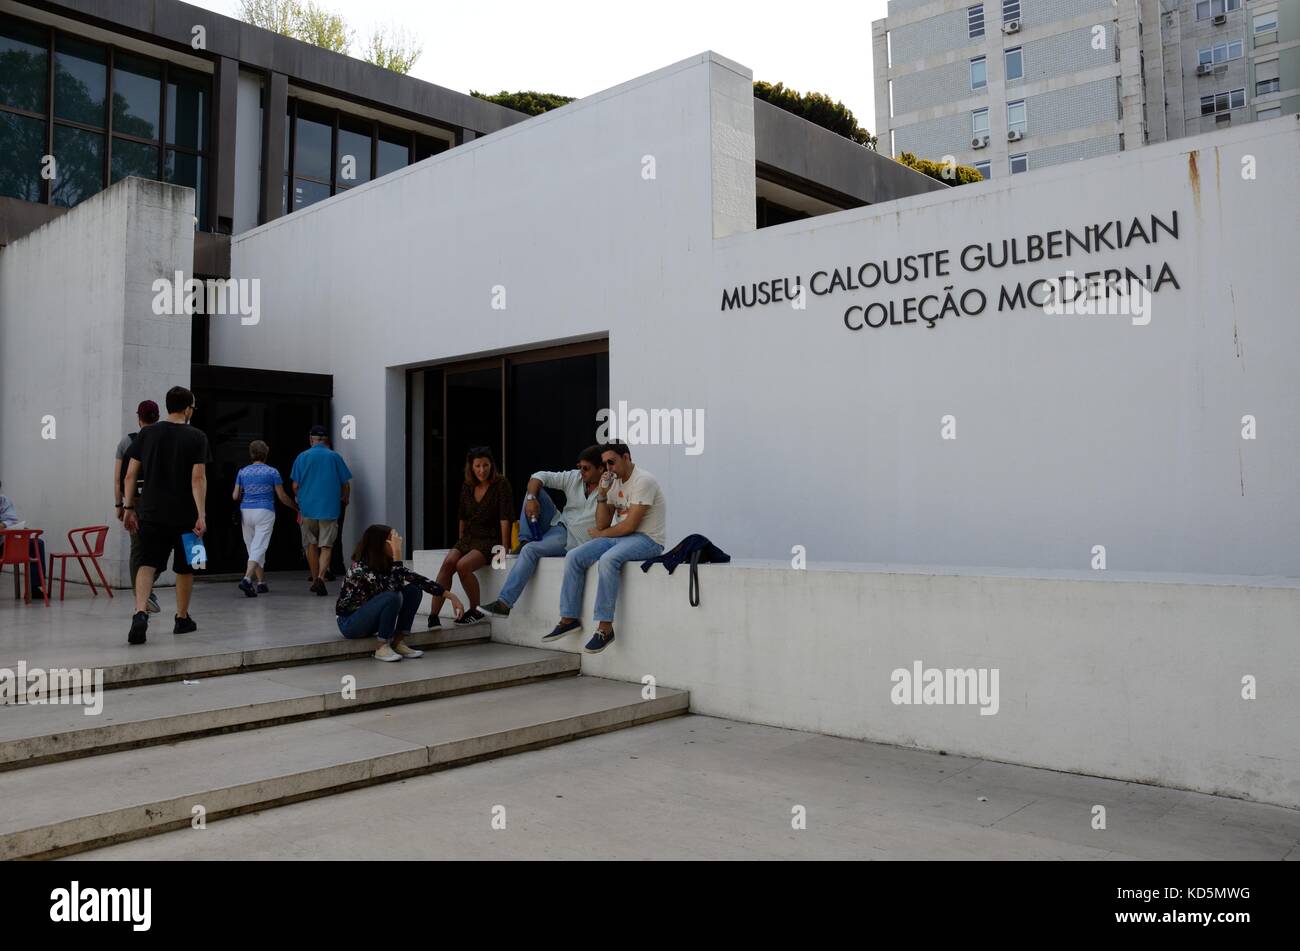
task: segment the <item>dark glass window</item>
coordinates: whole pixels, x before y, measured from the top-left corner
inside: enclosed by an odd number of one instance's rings
[[[410,134],[394,130],[380,129],[378,148],[377,177],[405,167],[410,163]]]
[[[307,177],[328,183],[331,177],[332,119],[307,113],[306,107],[300,105],[295,134],[294,174],[298,177]]]
[[[330,188],[328,184],[306,179],[297,179],[294,191],[294,210],[304,208],[330,197]]]
[[[54,153],[56,174],[52,182],[52,204],[69,207],[75,205],[103,189],[103,161],[104,135],[64,126],[56,126],[54,130]]]
[[[113,130],[115,134],[124,134],[157,141],[159,137],[159,121],[161,97],[161,68],[159,64],[124,54],[117,54],[114,59],[113,86]]]
[[[45,112],[47,104],[48,34],[46,30],[5,18],[0,18],[0,105],[41,113]]]
[[[203,152],[207,147],[208,131],[209,81],[207,77],[169,68],[166,119],[167,144]]]
[[[423,135],[416,135],[416,162],[445,151],[449,148],[449,143],[445,140]]]
[[[103,129],[106,121],[105,108],[107,81],[107,54],[105,48],[60,35],[56,42],[54,107],[55,117]]]
[[[139,143],[114,136],[112,146],[110,177],[110,184],[130,176],[151,179],[158,179],[159,148],[155,146]]]
[[[195,189],[196,193],[196,214],[201,225],[206,219],[206,164],[203,156],[167,149],[164,170],[165,181]]]
[[[371,149],[373,138],[372,124],[341,115],[338,134],[336,182],[339,188],[346,188],[371,180]]]
[[[0,111],[0,195],[31,201],[43,201],[42,159],[46,152],[46,123],[40,120]]]

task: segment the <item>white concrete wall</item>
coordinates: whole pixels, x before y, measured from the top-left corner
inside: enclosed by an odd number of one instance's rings
[[[604,334],[610,339],[611,400],[637,407],[705,409],[705,452],[688,457],[681,447],[641,446],[634,457],[659,476],[667,492],[671,541],[697,530],[740,557],[786,558],[798,544],[815,560],[1050,569],[1086,568],[1101,544],[1111,569],[1300,577],[1300,444],[1294,356],[1300,349],[1289,263],[1300,189],[1289,169],[1300,138],[1295,122],[1264,124],[753,232],[739,217],[753,186],[741,173],[748,129],[739,104],[746,73],[705,56],[531,120],[240,236],[231,249],[234,275],[262,278],[262,323],[216,322],[212,362],[334,374],[335,416],[356,415],[359,438],[339,443],[358,477],[355,531],[374,519],[402,525],[403,415],[399,367]],[[735,286],[942,248],[956,255],[968,244],[1177,211],[1182,239],[1119,251],[916,282],[903,288],[812,297],[803,312],[782,304],[720,312],[722,293]],[[1182,286],[1159,291],[1150,325],[1136,328],[1127,318],[1054,318],[1029,309],[853,333],[842,322],[846,306],[978,286],[996,300],[1000,285],[1111,266],[1167,263]],[[944,415],[957,418],[957,440],[939,438]],[[1240,438],[1246,414],[1257,417],[1259,439]],[[506,311],[490,307],[497,284],[509,294]],[[1241,162],[1254,155],[1258,177],[1243,181]],[[646,155],[655,157],[656,178],[642,177]]]
[[[659,565],[644,575],[636,563],[625,567],[612,645],[599,655],[583,655],[583,673],[635,682],[651,674],[660,686],[690,690],[693,712],[759,723],[1300,807],[1300,647],[1300,583],[1265,585],[1251,579],[1217,577],[1170,583],[1128,574],[1098,581],[1094,572],[1059,572],[1052,576],[812,565],[806,570],[744,562],[700,567],[701,607],[689,607],[687,566],[670,575]],[[976,705],[903,705],[892,702],[893,670],[923,667],[998,669],[998,713],[983,716]],[[546,559],[509,618],[492,620],[493,640],[535,647],[556,622],[563,559]],[[484,601],[494,599],[507,571],[480,570]],[[420,552],[415,569],[436,575],[443,552]],[[584,616],[588,633],[597,582],[592,569],[585,592]],[[549,649],[581,650],[586,633],[545,645]],[[1244,676],[1257,678],[1257,700],[1242,699]],[[1091,820],[1091,803],[1081,806],[1080,824]]]
[[[100,524],[112,526],[104,569],[114,586],[127,584],[128,537],[115,520],[111,477],[115,446],[124,433],[136,430],[135,407],[147,397],[162,405],[167,388],[190,381],[190,319],[153,315],[153,280],[193,269],[193,190],[131,177],[98,194],[0,252],[0,479],[30,527],[43,529],[49,551],[68,551],[66,533],[70,528]],[[42,438],[44,417],[53,415],[55,439]],[[82,576],[74,561],[69,578],[81,582]]]
[[[239,76],[237,98],[235,152],[235,201],[233,225],[234,233],[238,234],[257,226],[260,190],[262,119],[261,94],[262,86],[260,76],[242,71]]]

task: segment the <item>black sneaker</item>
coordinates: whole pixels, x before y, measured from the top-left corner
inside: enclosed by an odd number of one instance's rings
[[[151,593],[146,604],[146,611],[149,613],[160,613],[161,609],[160,605],[155,594]]]
[[[256,587],[257,594],[265,594],[269,593],[269,588],[267,584],[263,582],[259,582]]]
[[[246,597],[251,598],[256,598],[258,593],[252,581],[245,577],[239,583],[239,587]]]
[[[441,627],[440,618],[437,614],[430,613],[428,620],[427,628],[432,629]]]
[[[197,625],[191,617],[181,618],[176,615],[173,633],[178,634],[192,633],[197,630]]]
[[[553,630],[542,638],[543,641],[547,642],[556,640],[571,633],[577,632],[581,630],[581,623],[578,619],[565,623],[558,623]]]
[[[598,653],[604,650],[606,646],[614,641],[615,637],[614,631],[612,629],[608,632],[596,631],[590,640],[585,646],[584,650],[588,653]]]
[[[147,635],[148,616],[147,612],[138,612],[133,615],[132,622],[128,636],[128,644],[133,645],[145,644]]]
[[[499,599],[482,606],[485,611],[498,616],[508,617],[511,611],[511,607],[503,602]]]
[[[323,580],[317,579],[311,586],[310,590],[318,596],[328,596],[328,590]]]
[[[464,612],[460,618],[456,619],[454,623],[460,625],[468,625],[486,619],[486,617],[476,608]]]

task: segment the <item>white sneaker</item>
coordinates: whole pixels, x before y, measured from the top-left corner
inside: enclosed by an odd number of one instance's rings
[[[392,649],[402,657],[412,659],[422,657],[425,653],[421,650],[415,649],[408,646],[404,642],[397,645]]]
[[[402,655],[395,651],[387,642],[375,651],[373,656],[378,660],[388,662],[395,662],[402,660]]]

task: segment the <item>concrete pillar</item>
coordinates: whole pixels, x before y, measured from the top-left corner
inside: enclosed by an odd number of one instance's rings
[[[287,123],[287,92],[288,80],[285,74],[271,72],[266,80],[263,116],[261,194],[258,222],[263,223],[280,217],[282,213],[281,200],[286,157],[285,152],[285,131]]]

